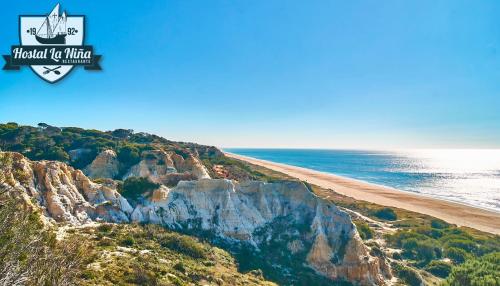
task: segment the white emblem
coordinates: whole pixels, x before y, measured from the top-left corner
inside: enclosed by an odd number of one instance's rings
[[[45,47],[56,46],[68,46],[69,49],[72,46],[82,46],[84,41],[84,16],[68,16],[66,12],[60,13],[60,8],[58,3],[50,14],[38,16],[20,16],[19,23],[20,42],[22,46],[41,46]],[[60,63],[62,65],[29,65],[34,72],[43,79],[51,83],[57,82],[69,73],[73,69],[74,65],[69,65]]]

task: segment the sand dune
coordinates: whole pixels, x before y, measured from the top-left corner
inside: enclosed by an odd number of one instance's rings
[[[400,208],[432,216],[460,226],[465,226],[491,233],[500,234],[500,213],[453,202],[438,199],[402,191],[361,181],[321,172],[299,167],[276,163],[229,153],[225,153],[227,156],[238,159],[276,171],[283,173],[296,178],[334,191],[340,194],[351,197],[358,200],[362,200],[381,205]]]

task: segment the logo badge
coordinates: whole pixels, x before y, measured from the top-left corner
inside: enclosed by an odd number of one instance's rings
[[[21,66],[30,66],[33,71],[41,78],[50,83],[55,83],[61,80],[72,71],[75,66],[84,66],[84,70],[102,70],[99,65],[100,55],[95,55],[92,46],[84,45],[85,27],[85,16],[77,15],[68,15],[66,12],[60,13],[60,6],[58,3],[53,10],[48,15],[23,15],[19,16],[19,29],[20,45],[12,46],[10,55],[3,55],[6,62],[3,70],[19,70]]]

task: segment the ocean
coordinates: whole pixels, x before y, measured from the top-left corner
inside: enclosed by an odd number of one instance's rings
[[[479,149],[447,149],[392,151],[340,150],[298,149],[254,149],[228,148],[223,151],[241,155],[315,170],[351,178],[407,191],[484,208],[500,212],[500,149],[493,150]]]

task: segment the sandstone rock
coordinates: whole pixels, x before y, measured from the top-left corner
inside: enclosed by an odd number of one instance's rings
[[[86,167],[83,172],[90,178],[108,178],[113,179],[119,172],[119,164],[116,153],[112,150],[106,150],[102,152],[93,160],[91,164]]]
[[[197,179],[201,179],[210,178],[208,172],[199,159],[190,154],[188,156],[185,160],[181,155],[176,154],[172,154],[172,159],[178,172],[188,172],[192,174]]]
[[[61,162],[45,161],[39,161],[31,162],[19,154],[13,153],[8,154],[12,154],[13,164],[17,166],[18,171],[9,174],[16,182],[15,187],[32,197],[36,199],[47,217],[59,222],[66,222],[72,224],[78,224],[90,222],[92,220],[104,220],[114,222],[125,222],[129,221],[129,215],[133,210],[129,203],[112,187],[94,183],[79,170],[74,169]],[[24,179],[20,182],[19,178],[20,174],[19,169],[22,169]]]
[[[130,168],[123,178],[124,180],[130,177],[146,177],[153,182],[171,186],[175,186],[180,180],[194,180],[204,178],[210,178],[207,170],[196,157],[189,155],[186,160],[181,156],[177,154],[171,154],[161,150],[154,150],[152,151],[145,151],[142,155],[143,159],[137,164]]]
[[[171,158],[169,154],[163,151],[159,150],[155,150],[153,151],[145,151],[142,155],[143,159],[137,164],[131,167],[129,171],[125,174],[123,178],[124,180],[130,177],[145,177],[149,178],[152,182],[165,184],[168,179],[168,175],[178,173]]]

